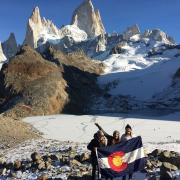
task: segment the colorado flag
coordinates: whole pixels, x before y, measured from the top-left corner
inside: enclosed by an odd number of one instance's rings
[[[145,158],[144,151],[142,143],[142,140],[140,136],[138,136],[127,141],[120,143],[116,145],[100,148],[97,148],[98,165],[99,165],[100,172],[101,176],[106,178],[111,177],[118,177],[126,175],[143,169],[145,164]]]

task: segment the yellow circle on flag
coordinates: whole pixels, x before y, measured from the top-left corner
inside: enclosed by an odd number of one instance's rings
[[[121,166],[123,164],[123,160],[122,160],[121,156],[114,156],[112,160],[112,163],[116,166]]]
[[[127,169],[128,165],[127,163],[123,161],[123,157],[125,154],[124,152],[120,151],[116,152],[114,152],[108,156],[108,163],[110,167],[113,171],[120,172],[125,171],[123,170]]]

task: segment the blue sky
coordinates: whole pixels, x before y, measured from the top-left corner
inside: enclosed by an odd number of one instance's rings
[[[159,28],[166,32],[170,35],[175,38],[176,42],[180,43],[180,0],[92,0],[95,7],[99,9],[107,32],[122,32],[129,26],[134,24],[138,24],[141,30]],[[0,0],[0,41],[5,41],[8,37],[10,32],[14,32],[17,39],[21,44],[24,38],[26,29],[26,25],[28,18],[31,14],[32,10],[35,6],[39,6],[41,15],[51,20],[59,27],[70,23],[73,10],[84,0]]]

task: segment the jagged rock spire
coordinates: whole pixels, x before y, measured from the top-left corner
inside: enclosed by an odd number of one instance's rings
[[[39,9],[37,6],[33,11],[31,16],[28,21],[27,25],[26,36],[24,42],[24,44],[30,45],[32,48],[36,48],[37,47],[37,43],[39,36],[40,32],[41,34],[42,28],[42,22]]]
[[[27,25],[26,38],[25,36],[24,44],[26,44],[32,47],[33,48],[37,48],[38,46],[38,41],[42,38],[48,34],[50,35],[57,36],[58,39],[59,34],[59,30],[53,23],[53,22],[47,19],[43,18],[41,18],[40,11],[38,7],[37,7],[33,10],[32,14],[29,19]]]
[[[17,53],[18,49],[18,47],[14,33],[11,33],[8,39],[2,43],[2,46],[3,52],[7,58],[9,58],[13,56]]]
[[[86,0],[74,11],[71,24],[74,25],[75,25],[80,28],[80,29],[85,31],[90,38],[96,37],[97,36],[101,34],[105,34],[105,29],[103,25],[99,11],[100,10],[95,10],[93,5],[91,1],[92,0]]]

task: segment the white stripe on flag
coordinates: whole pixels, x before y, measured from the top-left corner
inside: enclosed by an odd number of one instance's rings
[[[135,161],[136,160],[140,159],[145,157],[144,150],[144,148],[142,147],[140,148],[139,148],[135,150],[125,154],[122,158],[124,162],[129,164]],[[99,167],[103,169],[106,168],[110,168],[110,166],[108,162],[108,158],[107,157],[105,158],[100,158],[98,159]]]

